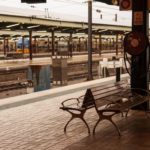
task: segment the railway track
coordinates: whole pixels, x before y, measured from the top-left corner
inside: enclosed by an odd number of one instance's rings
[[[87,62],[77,62],[79,63],[68,64],[68,81],[73,80],[84,78],[86,78],[88,74],[88,66]],[[97,61],[93,61],[92,67],[92,71],[93,77],[98,77],[98,66],[99,62]]]

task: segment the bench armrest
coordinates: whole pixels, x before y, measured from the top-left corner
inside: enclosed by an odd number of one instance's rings
[[[84,97],[84,95],[81,96],[77,98],[72,98],[64,100],[61,104],[64,108],[67,104],[68,103],[72,103],[70,105],[76,104],[78,107],[79,105],[83,99]]]

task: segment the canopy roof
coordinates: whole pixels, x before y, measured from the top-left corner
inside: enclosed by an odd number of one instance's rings
[[[10,33],[9,31],[28,31],[30,30],[35,31],[46,32],[50,32],[54,31],[58,33],[84,33],[86,34],[88,30],[87,17],[88,19],[87,12],[87,3],[80,3],[85,1],[81,0],[74,4],[75,0],[68,0],[68,3],[62,3],[58,5],[58,1],[54,2],[53,0],[49,0],[51,4],[51,5],[56,6],[55,3],[59,6],[65,7],[66,11],[61,10],[58,11],[52,10],[50,12],[48,8],[42,8],[49,6],[48,4],[43,6],[42,4],[40,5],[32,5],[32,8],[30,5],[18,3],[18,5],[7,5],[0,6],[0,30],[6,31]],[[94,34],[104,34],[108,35],[117,34],[123,34],[130,31],[131,21],[132,20],[128,17],[130,13],[120,12],[119,11],[117,7],[111,7],[105,4],[97,3],[93,3],[93,25],[92,29]],[[75,10],[74,9],[75,6],[76,12],[68,11],[71,9]],[[14,3],[18,0],[12,1],[7,0],[5,1],[14,2]],[[66,8],[66,4],[69,4],[69,8]],[[115,17],[117,17],[117,21],[116,19]]]

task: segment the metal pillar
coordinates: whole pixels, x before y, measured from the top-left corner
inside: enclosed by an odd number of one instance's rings
[[[99,54],[101,57],[102,45],[102,36],[103,35],[99,34]]]
[[[32,54],[32,30],[29,30],[29,49],[30,55],[30,59],[31,61],[33,57]]]
[[[81,48],[81,38],[79,37],[78,47],[78,51],[81,52],[82,51]]]
[[[87,37],[85,40],[85,51],[89,51],[87,49]]]
[[[37,53],[37,37],[34,37],[34,46],[33,53]]]
[[[118,38],[119,38],[118,34],[116,34],[116,56],[118,56]]]
[[[121,35],[121,49],[123,49],[123,45],[124,35]]]
[[[25,45],[24,40],[24,35],[22,38],[22,53],[24,54],[25,53],[24,48],[25,50],[25,46],[24,43]]]
[[[69,40],[69,54],[71,58],[72,56],[72,46],[73,48],[72,43],[72,33],[70,33]]]
[[[6,42],[6,53],[10,52],[9,51],[9,39],[7,37]]]
[[[4,55],[6,55],[6,38],[4,36],[3,41],[4,41],[3,45],[4,51]]]
[[[53,29],[51,33],[52,35],[52,56],[56,55],[55,54],[55,33]]]
[[[149,88],[149,74],[148,70],[149,64],[149,47],[148,47],[138,56],[132,56],[131,74],[131,87],[134,88],[140,88],[148,90]],[[132,15],[132,31],[134,31],[143,32],[147,37],[149,33],[149,31],[148,33],[149,23],[149,17],[148,4],[148,0],[133,0],[133,5],[132,3],[133,8]],[[137,20],[137,15],[141,17]],[[147,107],[147,104],[143,106]]]
[[[50,52],[50,44],[49,35],[47,39],[48,45],[47,44],[48,52]]]
[[[93,79],[92,72],[92,0],[88,0],[88,75],[87,80],[92,80]]]
[[[98,46],[96,45],[98,45],[97,38],[95,38],[95,49],[97,54],[98,50]]]
[[[17,49],[17,44],[16,39],[14,40],[15,44],[15,52]]]

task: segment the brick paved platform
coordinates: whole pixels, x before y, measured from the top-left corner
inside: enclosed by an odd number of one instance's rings
[[[143,112],[139,112],[131,111],[127,119],[123,118],[119,115],[115,117],[115,120],[119,126],[121,130],[123,136],[119,138],[117,133],[113,126],[110,123],[106,122],[101,123],[97,128],[95,136],[89,136],[86,128],[82,122],[78,119],[73,121],[68,128],[68,133],[64,135],[63,128],[66,122],[69,118],[69,114],[59,109],[60,103],[65,99],[71,97],[76,97],[82,95],[85,91],[84,89],[80,89],[81,85],[80,84],[80,88],[74,92],[68,89],[68,93],[62,94],[55,96],[56,95],[51,96],[43,92],[30,94],[26,96],[21,96],[12,98],[12,103],[10,103],[11,99],[4,99],[0,101],[0,150],[136,150],[150,150],[150,120],[145,117]],[[94,109],[90,109],[86,114],[85,117],[91,128],[92,129],[95,123],[98,118]],[[25,100],[29,99],[30,96],[32,102],[25,103]],[[20,102],[20,105],[16,105],[16,104]],[[16,100],[20,98],[23,99]]]

